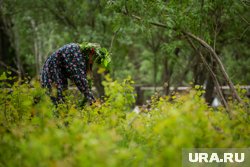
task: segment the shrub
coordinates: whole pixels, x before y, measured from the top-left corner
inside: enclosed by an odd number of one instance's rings
[[[91,106],[79,107],[74,96],[68,96],[66,102],[57,107],[53,106],[45,92],[38,83],[34,82],[30,84],[26,83],[21,84],[17,82],[9,88],[1,88],[0,101],[0,166],[8,167],[17,166],[129,166],[181,166],[181,152],[182,148],[190,148],[197,147],[202,148],[245,147],[249,147],[250,143],[250,120],[245,108],[238,104],[230,103],[234,117],[231,121],[223,107],[216,110],[208,106],[201,97],[201,92],[193,90],[188,95],[178,95],[174,97],[162,97],[153,100],[150,111],[137,114],[131,111],[131,107],[135,101],[135,97],[132,86],[133,82],[128,78],[121,83],[114,81],[107,77],[104,83],[106,95],[105,103],[98,102]],[[7,77],[2,75],[1,79],[5,81]],[[169,98],[174,99],[170,101]]]

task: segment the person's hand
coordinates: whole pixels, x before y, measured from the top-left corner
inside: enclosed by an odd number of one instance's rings
[[[95,108],[96,107],[100,108],[102,105],[100,100],[99,99],[95,100],[96,101],[92,104]]]

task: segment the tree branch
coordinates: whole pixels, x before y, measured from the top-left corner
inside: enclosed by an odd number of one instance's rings
[[[114,40],[120,29],[121,28],[117,29],[118,30],[114,32],[110,43],[109,52],[111,52],[113,45]]]
[[[18,70],[12,67],[5,64],[4,62],[0,61],[0,65],[6,68],[15,73],[19,75],[20,73]]]
[[[222,63],[219,57],[211,46],[206,43],[205,41],[194,35],[188,32],[181,32],[186,35],[187,35],[193,39],[197,41],[203,46],[211,52],[214,58],[218,64],[223,75],[231,90],[233,97],[235,97],[236,98],[238,102],[242,102],[242,101],[235,89],[235,88],[226,71],[223,64]]]
[[[231,111],[228,104],[225,99],[221,90],[221,87],[215,73],[213,71],[210,67],[209,65],[200,51],[199,52],[197,48],[196,48],[194,44],[189,37],[186,36],[186,38],[188,42],[190,45],[194,50],[200,57],[203,63],[207,69],[209,73],[213,79],[214,82],[217,90],[218,91],[217,93],[222,102],[222,103],[226,109],[226,111],[228,112],[230,119],[232,115],[231,112]]]

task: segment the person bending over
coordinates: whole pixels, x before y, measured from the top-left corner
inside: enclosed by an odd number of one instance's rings
[[[51,99],[54,104],[64,101],[63,96],[63,90],[68,89],[68,83],[67,79],[72,80],[80,91],[85,97],[89,102],[91,104],[96,101],[91,91],[87,78],[87,74],[91,75],[92,71],[92,67],[94,63],[103,67],[109,70],[110,62],[111,60],[108,52],[106,48],[101,48],[99,44],[93,43],[87,43],[85,42],[80,44],[76,43],[67,44],[56,50],[53,54],[48,57],[43,66],[40,77],[41,77],[41,83],[42,87],[47,88]],[[52,89],[54,85],[57,90],[57,96],[52,96]]]

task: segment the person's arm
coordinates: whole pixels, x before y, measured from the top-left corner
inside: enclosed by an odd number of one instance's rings
[[[78,75],[75,75],[74,80],[75,83],[78,88],[84,95],[88,100],[90,103],[94,101],[95,101],[95,99],[89,86],[89,82],[88,82],[86,74],[85,75],[82,69],[79,69],[78,71]]]
[[[71,51],[72,49],[72,52],[70,56],[72,56],[68,62],[69,62],[69,67],[71,67],[72,68],[71,73],[71,77],[74,81],[79,90],[81,91],[90,103],[90,104],[95,101],[95,99],[89,86],[89,84],[87,78],[87,67],[86,56],[81,53],[80,47],[76,46],[78,45],[73,45]],[[67,58],[69,58],[68,56]]]

